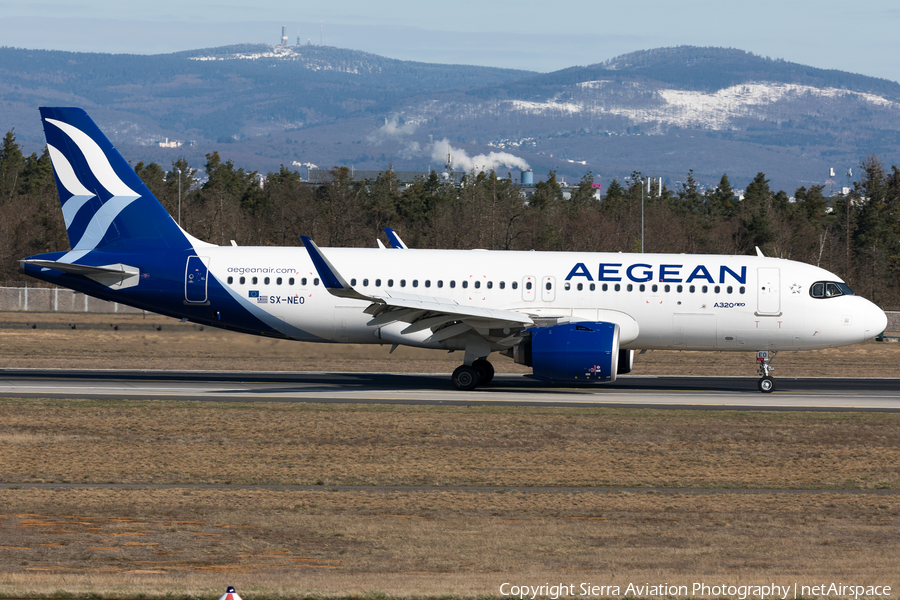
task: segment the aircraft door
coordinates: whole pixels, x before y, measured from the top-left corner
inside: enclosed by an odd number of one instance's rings
[[[550,302],[555,300],[555,277],[549,276],[542,277],[541,288],[541,298],[543,301]]]
[[[207,303],[208,276],[208,267],[209,257],[190,256],[187,260],[185,276],[185,301],[188,303]]]
[[[523,300],[528,301],[533,301],[536,296],[537,279],[532,276],[524,276],[522,282],[522,290]]]
[[[778,316],[780,313],[780,268],[761,267],[757,269],[757,286],[758,298],[757,315],[765,315]]]

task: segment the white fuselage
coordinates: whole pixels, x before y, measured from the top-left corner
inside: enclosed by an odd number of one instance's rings
[[[336,269],[361,293],[445,298],[462,305],[521,312],[538,321],[613,321],[621,326],[621,348],[748,351],[820,349],[861,342],[878,334],[884,327],[885,315],[878,307],[856,294],[814,299],[809,291],[815,282],[841,282],[836,276],[818,267],[782,259],[747,256],[424,250],[322,248]],[[325,289],[307,252],[302,248],[208,247],[199,251],[210,272],[234,297],[255,303],[256,314],[291,338],[309,341],[391,344],[460,349],[454,341],[425,342],[431,331],[400,334],[406,324],[368,325],[367,301],[335,297]]]

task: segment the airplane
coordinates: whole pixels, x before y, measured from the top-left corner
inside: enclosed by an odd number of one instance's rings
[[[452,374],[451,383],[460,391],[490,384],[495,372],[487,357],[496,353],[533,368],[533,377],[561,384],[610,383],[632,370],[635,352],[656,349],[757,352],[758,389],[766,394],[775,390],[771,361],[777,352],[831,348],[866,341],[884,330],[888,318],[878,306],[858,295],[836,275],[815,266],[784,259],[757,256],[411,249],[389,230],[390,248],[323,248],[303,235],[304,248],[218,246],[196,239],[175,222],[87,114],[79,108],[39,108],[72,250],[31,256],[20,260],[21,273],[99,298],[209,326],[268,337],[313,342],[398,345],[464,352],[462,363]]]

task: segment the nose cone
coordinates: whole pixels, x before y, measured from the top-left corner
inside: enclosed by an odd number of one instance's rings
[[[864,340],[870,339],[885,331],[888,321],[886,313],[877,306],[869,302],[865,316],[865,325]]]

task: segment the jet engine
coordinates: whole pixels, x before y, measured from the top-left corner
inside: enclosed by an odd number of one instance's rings
[[[546,327],[535,328],[530,331],[530,337],[522,340],[514,350],[515,362],[532,367],[536,378],[561,382],[614,382],[619,371],[619,324],[605,322],[569,322]]]

